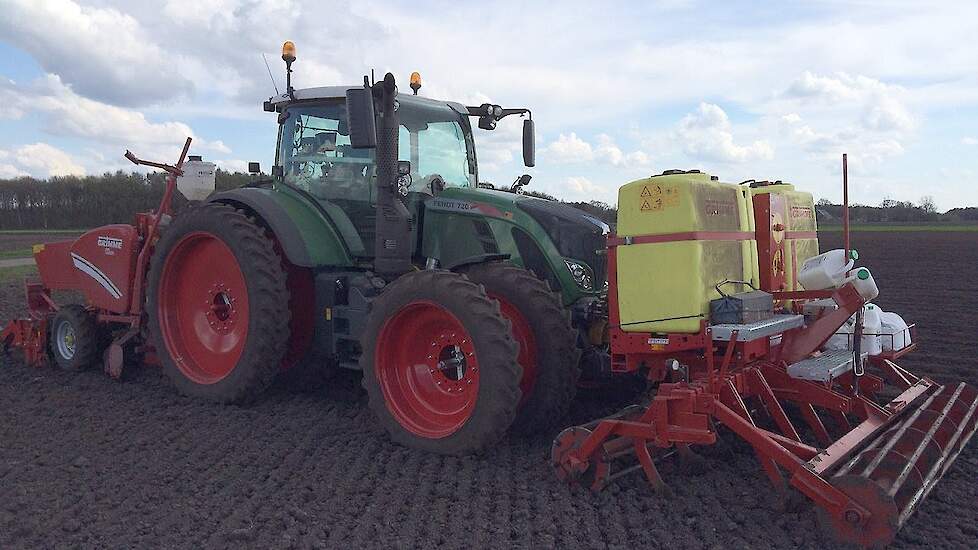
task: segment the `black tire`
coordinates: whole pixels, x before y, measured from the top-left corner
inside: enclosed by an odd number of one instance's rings
[[[98,327],[94,315],[79,304],[71,304],[60,308],[53,318],[49,326],[49,344],[50,352],[56,364],[63,370],[77,372],[88,368],[96,362],[100,354],[100,341]]]
[[[463,455],[481,452],[500,440],[513,422],[521,395],[518,385],[523,371],[517,361],[518,347],[511,334],[510,324],[500,312],[497,302],[488,298],[482,288],[462,275],[446,271],[425,270],[403,275],[387,286],[372,303],[361,339],[363,351],[359,361],[364,375],[362,384],[368,395],[369,405],[380,423],[395,442],[409,447],[446,455]],[[470,414],[452,434],[436,437],[424,437],[416,434],[396,419],[389,405],[377,371],[384,368],[384,361],[374,367],[378,348],[389,343],[381,341],[387,333],[382,333],[389,320],[419,304],[433,304],[454,316],[470,337],[480,371],[474,405]],[[416,346],[427,346],[427,342],[418,341]]]
[[[570,322],[570,313],[561,303],[558,296],[550,291],[548,285],[529,271],[506,263],[494,262],[465,267],[463,272],[473,282],[482,285],[489,296],[501,298],[519,310],[533,334],[536,351],[536,378],[528,395],[524,395],[513,428],[525,433],[539,433],[553,428],[566,414],[575,396],[581,373],[576,333]]]
[[[226,205],[210,203],[191,208],[175,218],[163,235],[153,254],[148,282],[147,303],[150,336],[167,376],[179,391],[189,396],[219,403],[244,403],[252,400],[266,390],[278,373],[287,349],[290,316],[288,288],[282,262],[265,230],[242,212]],[[244,279],[249,305],[246,337],[240,357],[226,376],[214,383],[200,383],[190,378],[178,367],[167,346],[161,324],[160,291],[166,259],[180,239],[195,232],[215,237],[230,249]]]

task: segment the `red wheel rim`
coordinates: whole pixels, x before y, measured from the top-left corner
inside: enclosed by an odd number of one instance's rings
[[[537,348],[534,334],[528,321],[519,309],[508,301],[495,294],[489,294],[489,297],[498,301],[501,312],[511,323],[513,336],[519,346],[518,362],[523,370],[520,386],[522,394],[520,403],[521,407],[531,394],[538,375],[537,362]]]
[[[158,290],[159,318],[164,343],[170,356],[183,374],[198,384],[213,384],[223,379],[231,373],[238,362],[246,342],[249,322],[249,303],[244,276],[233,253],[224,242],[215,236],[204,232],[195,232],[183,236],[171,249],[165,261]]]
[[[461,428],[470,417],[477,401],[480,376],[477,357],[471,337],[459,320],[442,306],[431,302],[412,302],[399,310],[385,322],[376,344],[374,368],[389,411],[406,430],[418,436],[431,439],[447,437]]]

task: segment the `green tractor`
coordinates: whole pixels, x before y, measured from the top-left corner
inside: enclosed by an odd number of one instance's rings
[[[522,115],[524,164],[534,166],[534,128],[529,109],[506,109],[490,104],[472,107],[417,96],[420,80],[416,73],[410,79],[414,95],[398,94],[393,75],[361,85],[292,89],[265,102],[264,110],[276,114],[279,126],[275,162],[270,179],[218,194],[174,219],[156,245],[147,294],[151,340],[167,373],[183,393],[219,402],[242,402],[257,396],[283,369],[360,369],[370,406],[393,440],[411,447],[447,454],[476,453],[497,441],[511,426],[532,431],[550,428],[564,415],[575,394],[583,370],[599,373],[609,365],[602,343],[601,295],[606,291],[605,223],[569,206],[521,194],[481,188],[471,118],[477,119],[479,128],[490,130],[505,116]],[[295,50],[288,42],[282,52],[290,73]],[[515,186],[526,185],[530,176],[522,176]]]

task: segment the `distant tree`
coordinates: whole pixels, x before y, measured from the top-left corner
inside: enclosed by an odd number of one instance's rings
[[[927,214],[931,214],[936,213],[936,208],[933,197],[928,195],[921,198],[919,204],[920,209]]]
[[[819,206],[832,206],[833,204],[832,202],[825,198],[821,198],[816,204]]]
[[[894,200],[889,198],[884,198],[880,206],[885,209],[888,208],[892,208],[897,205],[897,201]]]

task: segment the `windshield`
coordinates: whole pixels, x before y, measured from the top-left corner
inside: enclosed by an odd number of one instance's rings
[[[373,178],[375,174],[374,149],[353,149],[350,141],[344,99],[312,105],[297,105],[287,108],[288,117],[282,125],[280,137],[279,164],[283,166],[285,181],[325,200],[354,200],[374,202]],[[399,160],[411,161],[412,184],[409,191],[432,194],[432,185],[448,187],[475,187],[477,181],[471,140],[463,129],[462,122],[468,123],[447,105],[410,98],[399,98],[398,112],[401,125],[399,129]]]

